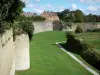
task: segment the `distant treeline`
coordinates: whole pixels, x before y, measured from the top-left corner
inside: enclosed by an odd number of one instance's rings
[[[38,16],[25,17],[27,16],[22,15],[17,19],[21,21],[22,20],[26,20],[39,21],[45,21],[46,19],[44,17],[40,16],[36,15]]]
[[[61,20],[65,21],[66,22],[95,22],[93,23],[97,22],[100,22],[100,15],[96,15],[90,14],[86,15],[82,12],[84,11],[78,10],[72,11],[68,9],[65,9],[65,10],[61,12],[57,12],[57,14]]]

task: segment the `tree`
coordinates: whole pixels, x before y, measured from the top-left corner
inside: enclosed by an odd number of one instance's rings
[[[84,15],[82,11],[80,10],[76,10],[74,13],[76,21],[74,22],[83,22],[84,20]]]
[[[97,17],[99,16],[90,14],[85,16],[85,20],[83,21],[88,22],[96,23],[97,21]]]
[[[14,20],[15,19],[19,17],[21,12],[22,12],[23,7],[25,7],[25,5],[22,1],[18,0],[0,0],[0,8],[1,6],[0,11],[0,18],[2,21],[13,22]]]
[[[100,22],[100,15],[98,15],[96,21],[96,22]]]
[[[39,16],[33,16],[30,18],[34,21],[45,21],[47,19],[45,17]]]
[[[5,29],[9,27],[10,26],[12,25],[10,24],[6,24],[9,23],[13,23],[15,19],[16,19],[20,16],[20,12],[21,13],[23,8],[25,5],[22,1],[18,0],[0,0],[0,33],[3,33]]]
[[[95,15],[91,14],[87,15],[83,15],[85,14],[80,10],[79,9],[74,11],[70,11],[69,9],[66,9],[61,12],[57,12],[57,14],[60,20],[67,22],[91,22],[95,23],[96,22],[100,22],[100,15]]]
[[[69,9],[65,9],[64,11],[60,12],[57,13],[60,19],[64,21],[68,21],[68,20],[67,16],[68,18],[70,11]]]
[[[54,22],[53,20],[53,30],[56,31],[54,30],[59,31],[63,30],[63,25],[62,21],[55,20]]]

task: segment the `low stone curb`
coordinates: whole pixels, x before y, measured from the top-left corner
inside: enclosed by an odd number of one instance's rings
[[[82,65],[80,66],[84,66],[83,67],[94,75],[100,75],[98,73],[85,64],[75,56],[71,53],[63,48],[59,43],[61,43],[66,42],[64,41],[62,42],[56,42],[55,44],[59,47],[70,56],[80,64]]]

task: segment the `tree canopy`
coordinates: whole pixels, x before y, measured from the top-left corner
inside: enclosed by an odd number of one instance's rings
[[[22,1],[18,0],[0,0],[0,8],[1,6],[0,11],[0,18],[3,22],[4,21],[10,22],[8,21],[13,22],[14,19],[18,18],[18,17],[22,11],[23,7],[25,7],[25,5]]]
[[[68,9],[66,9],[61,12],[57,12],[58,15],[60,19],[66,22],[100,22],[100,15],[95,15],[91,14],[85,15],[82,10],[78,10],[80,9],[72,11]]]
[[[25,7],[25,4],[20,0],[0,0],[0,33],[4,32],[4,31],[8,26],[9,28],[9,24],[6,23],[13,23],[15,19],[17,19],[20,15],[20,14],[22,11],[23,7]]]

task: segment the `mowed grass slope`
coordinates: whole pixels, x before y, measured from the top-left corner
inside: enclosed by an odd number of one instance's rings
[[[34,39],[33,40],[30,44],[30,54],[31,64],[31,68],[28,70],[24,71],[20,71],[16,72],[16,75],[93,75],[89,72],[78,63],[67,54],[64,52],[53,43],[66,40],[65,36],[65,32],[53,31],[55,32],[45,32],[39,33],[34,35]]]

